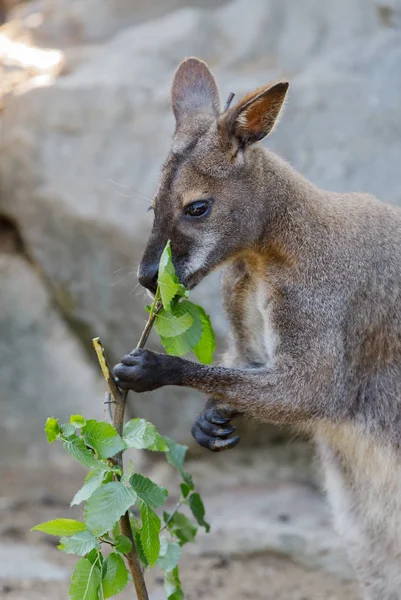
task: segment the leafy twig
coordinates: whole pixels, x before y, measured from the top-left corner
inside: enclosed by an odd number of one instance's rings
[[[111,406],[111,396],[114,400],[115,404],[114,416],[112,418],[113,425],[121,437],[123,430],[125,409],[128,391],[120,391],[114,379],[102,344],[100,338],[94,338],[93,343],[103,375],[110,390],[105,403],[108,408],[109,419],[112,415]],[[138,555],[136,549],[129,518],[128,510],[120,519],[120,525],[121,533],[130,539],[132,545],[132,549],[126,556],[133,579],[138,599],[139,600],[148,600],[148,595]],[[149,317],[136,348],[143,348],[146,343],[158,313],[162,310],[162,305],[159,301],[157,293],[151,306]],[[121,450],[115,457],[115,461],[123,473],[123,454]]]
[[[125,408],[127,393],[121,394],[116,384],[109,366],[100,338],[94,338],[93,342],[102,372],[109,387],[110,393],[116,403],[113,420],[113,424],[118,433],[121,435],[123,429]],[[130,541],[132,546],[131,550],[125,555],[127,560],[134,584],[138,600],[149,600],[148,594],[133,535],[129,518],[128,510],[120,519],[120,527],[122,535],[126,536]],[[121,451],[115,456],[115,462],[123,472],[123,460]]]

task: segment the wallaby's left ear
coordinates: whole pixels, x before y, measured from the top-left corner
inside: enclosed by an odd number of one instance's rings
[[[229,112],[227,116],[229,123],[229,134],[238,138],[245,146],[261,140],[272,131],[278,119],[285,100],[289,84],[288,82],[278,82],[267,88],[259,88],[244,98],[234,107]]]

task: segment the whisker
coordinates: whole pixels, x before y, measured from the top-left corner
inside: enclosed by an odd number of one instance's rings
[[[109,179],[106,180],[114,184],[115,185],[126,188],[128,188],[128,186],[124,184],[117,182],[109,178]]]
[[[117,190],[116,192],[120,197],[132,199],[144,202],[149,205],[151,205],[151,201],[144,198],[138,198],[132,195],[126,194],[123,193]]]
[[[137,190],[132,190],[134,194],[142,196],[148,203],[152,203],[152,198],[149,196]],[[122,187],[128,190],[130,187],[122,183],[117,182],[109,178],[106,180],[116,186]],[[127,195],[117,190],[117,192],[120,196],[129,198],[133,198],[135,197],[131,195]]]
[[[127,277],[132,277],[132,274],[129,273],[117,281],[114,281],[110,283],[111,287],[113,287],[120,284],[124,282],[129,278]]]

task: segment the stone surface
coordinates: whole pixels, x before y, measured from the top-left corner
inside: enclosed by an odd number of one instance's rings
[[[291,164],[314,182],[322,187],[340,192],[351,191],[363,191],[372,193],[382,200],[401,205],[401,183],[399,173],[399,166],[401,162],[401,71],[398,67],[401,60],[401,32],[385,29],[367,41],[354,41],[317,61],[294,80],[285,114],[271,145],[278,153],[285,156]]]
[[[42,557],[42,553],[35,548],[24,544],[10,544],[0,544],[0,580],[12,579],[25,580],[35,580],[44,581],[65,580],[68,576],[67,570]]]
[[[40,456],[44,459],[50,452],[44,433],[45,419],[52,414],[65,422],[71,413],[83,413],[102,418],[102,386],[94,366],[90,364],[79,343],[73,338],[57,312],[39,275],[24,259],[13,253],[0,253],[0,379],[1,383],[0,394],[1,411],[0,430],[0,452],[16,459],[20,454],[32,458]]]
[[[323,569],[345,578],[354,577],[340,540],[333,531],[328,509],[321,495],[309,487],[292,483],[280,483],[276,481],[269,485],[254,487],[232,488],[207,498],[208,519],[211,525],[211,534],[201,533],[196,545],[188,547],[189,552],[198,554],[231,556],[273,553],[284,556],[298,563],[309,567]]]
[[[34,0],[17,7],[9,14],[9,18],[22,21],[27,29],[32,35],[35,42],[41,44],[69,45],[104,41],[119,31],[140,22],[150,20],[186,5],[196,6],[200,5],[205,6],[223,4],[225,0],[154,0],[150,2],[146,0],[87,0]]]

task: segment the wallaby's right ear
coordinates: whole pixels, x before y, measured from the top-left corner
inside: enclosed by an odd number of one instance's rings
[[[206,63],[199,59],[195,58],[188,58],[180,64],[174,76],[171,93],[173,111],[178,127],[186,116],[199,112],[210,112],[210,114],[217,117],[220,111],[220,103],[218,90],[215,80]]]
[[[261,140],[271,132],[277,122],[286,97],[287,91],[289,86],[289,82],[278,82],[267,88],[259,88],[241,100],[236,106],[231,109],[223,116],[222,123],[223,128],[228,136],[233,136],[237,138],[243,147]]]

